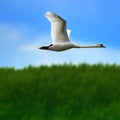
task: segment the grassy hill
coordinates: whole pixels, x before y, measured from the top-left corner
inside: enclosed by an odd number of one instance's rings
[[[26,68],[20,70],[16,70],[13,68],[0,68],[0,120],[120,120],[120,66],[115,65],[106,65],[98,64],[94,65],[84,64],[77,65],[67,64],[61,65],[53,65],[49,67],[47,66],[34,67],[30,66]]]

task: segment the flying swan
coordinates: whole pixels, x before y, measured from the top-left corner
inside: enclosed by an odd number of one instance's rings
[[[47,13],[46,11],[45,17],[50,21],[51,25],[51,35],[53,43],[47,46],[43,46],[38,49],[47,50],[58,51],[62,51],[67,50],[73,48],[104,48],[106,47],[102,44],[91,45],[85,46],[78,45],[70,41],[70,36],[71,30],[67,30],[66,27],[66,21],[62,18],[56,14],[53,13],[49,11]]]

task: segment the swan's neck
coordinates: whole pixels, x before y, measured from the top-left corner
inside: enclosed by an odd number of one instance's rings
[[[105,47],[101,44],[96,44],[98,45],[81,45],[83,46],[76,45],[73,47],[78,48],[101,48]]]

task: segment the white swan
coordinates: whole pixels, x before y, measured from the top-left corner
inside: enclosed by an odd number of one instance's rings
[[[47,13],[46,11],[45,17],[50,21],[51,25],[51,35],[53,43],[47,46],[43,46],[38,49],[47,50],[58,51],[62,51],[72,48],[104,48],[106,47],[102,45],[104,44],[100,44],[85,46],[81,46],[74,43],[70,41],[70,36],[71,30],[67,30],[66,27],[66,21],[64,19],[57,15],[53,13],[48,11]]]

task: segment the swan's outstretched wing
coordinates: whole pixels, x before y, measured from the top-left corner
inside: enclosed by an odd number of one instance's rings
[[[54,44],[55,43],[60,43],[69,42],[69,39],[66,28],[66,21],[59,16],[53,13],[48,11],[47,13],[46,11],[45,17],[50,21],[51,25],[51,36]]]
[[[71,30],[67,29],[67,33],[70,40],[70,38]]]

